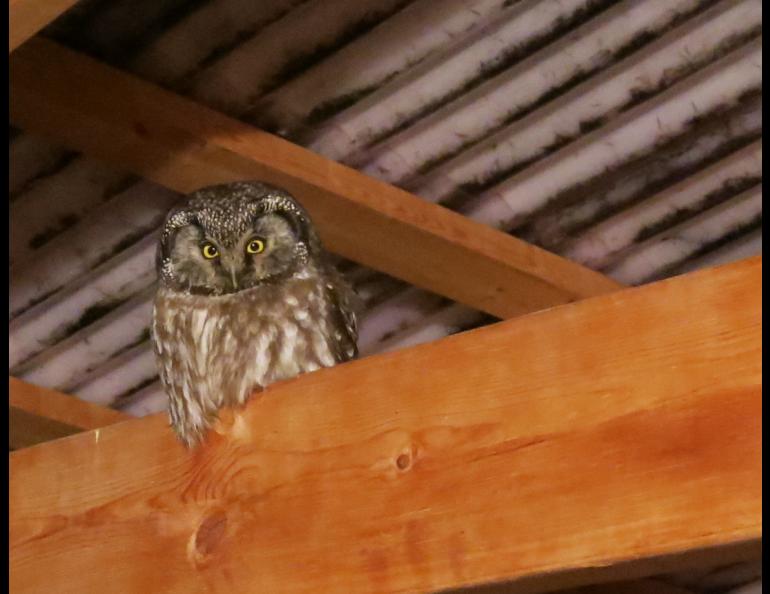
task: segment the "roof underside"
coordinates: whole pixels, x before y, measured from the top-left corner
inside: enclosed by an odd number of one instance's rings
[[[637,284],[761,252],[761,2],[757,0],[638,0],[444,0],[439,7],[431,0],[268,0],[85,0],[48,27],[43,34],[323,154],[628,283]],[[148,340],[155,234],[165,212],[179,195],[23,131],[10,129],[11,290],[10,369],[18,377],[140,415],[164,408]],[[368,305],[361,326],[361,352],[369,354],[429,340],[492,321],[485,315],[346,261],[343,265]]]

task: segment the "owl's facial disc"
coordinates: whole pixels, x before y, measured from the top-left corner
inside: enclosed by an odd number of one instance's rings
[[[270,213],[256,217],[246,229],[229,235],[216,228],[208,228],[198,220],[180,228],[172,239],[169,262],[173,283],[178,289],[197,294],[216,295],[230,294],[253,288],[261,284],[283,278],[296,272],[305,264],[306,247],[296,235],[292,225],[282,214]]]

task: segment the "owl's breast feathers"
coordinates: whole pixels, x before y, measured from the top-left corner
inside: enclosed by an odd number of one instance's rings
[[[351,359],[356,355],[357,332],[351,292],[344,283],[326,282],[317,274],[305,274],[274,285],[267,285],[229,295],[214,297],[180,293],[160,288],[155,299],[153,317],[153,339],[161,381],[169,397],[169,411],[173,427],[188,446],[196,443],[214,420],[220,407],[242,405],[253,392],[274,382]]]

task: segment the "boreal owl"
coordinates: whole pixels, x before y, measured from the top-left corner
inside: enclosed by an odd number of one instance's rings
[[[157,255],[159,285],[154,302],[152,335],[161,381],[168,395],[171,426],[188,447],[198,443],[223,407],[243,405],[251,393],[277,381],[349,360],[357,355],[356,297],[324,251],[306,211],[287,191],[258,182],[241,182],[208,187],[192,193],[183,205],[173,208],[167,216],[160,237]]]

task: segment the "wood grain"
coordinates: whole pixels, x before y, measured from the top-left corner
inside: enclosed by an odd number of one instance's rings
[[[10,111],[12,124],[45,135],[87,154],[111,162],[184,194],[207,184],[246,179],[264,180],[288,189],[308,208],[327,247],[340,255],[501,318],[505,318],[616,290],[620,285],[602,275],[384,183],[166,91],[44,39],[34,39],[14,53],[10,61]]]
[[[176,442],[162,414],[102,428],[99,440],[85,433],[10,454],[10,585],[16,594],[57,591],[63,593],[113,592],[268,593],[424,592],[512,581],[516,592],[535,592],[659,574],[693,564],[759,556],[761,540],[761,257],[521,317],[413,348],[351,362],[269,387],[240,411],[228,411],[200,449],[189,452]]]
[[[78,0],[9,0],[9,52],[11,52],[75,4]]]
[[[9,377],[9,447],[13,450],[88,430],[101,428],[133,417],[118,411],[96,405],[62,393],[25,382],[17,378]]]

